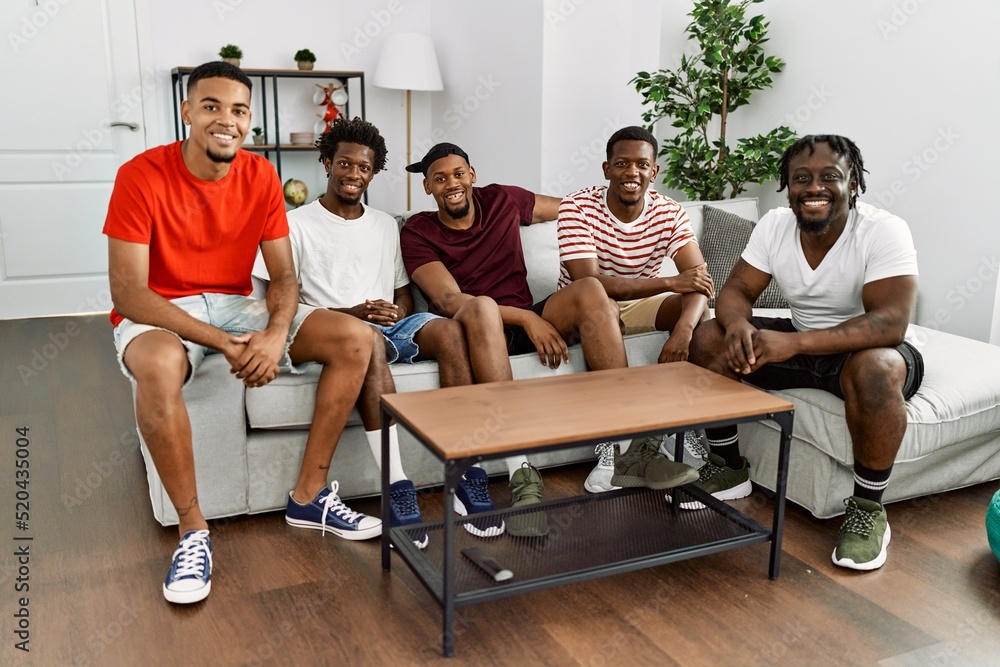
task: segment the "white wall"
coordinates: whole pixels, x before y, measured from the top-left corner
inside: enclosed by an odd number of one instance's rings
[[[570,0],[546,0],[544,19],[544,78],[542,96],[541,192],[559,197],[585,187],[604,182],[601,166],[606,157],[606,143],[611,134],[624,126],[640,124],[641,98],[628,83],[638,71],[658,69],[660,60],[660,18],[662,2],[658,0],[636,0],[628,2],[574,2]]]
[[[480,184],[498,182],[537,188],[540,181],[539,147],[542,140],[542,4],[535,0],[508,0],[502,3],[485,0],[433,0],[433,34],[444,81],[444,91],[433,96],[431,125],[420,146],[425,150],[435,143],[446,141],[457,144],[468,152]],[[434,208],[433,201],[427,196],[423,208]],[[422,193],[418,178],[414,187]]]
[[[146,105],[155,122],[149,129],[148,141],[151,146],[174,140],[173,111],[169,72],[175,66],[191,66],[218,59],[218,49],[227,42],[239,45],[244,53],[243,68],[296,68],[292,55],[300,48],[310,48],[317,56],[316,69],[366,72],[366,118],[380,128],[389,148],[389,167],[376,177],[369,190],[371,205],[388,210],[405,209],[405,182],[402,175],[405,151],[405,92],[373,87],[371,80],[386,33],[397,31],[431,34],[430,0],[366,0],[352,3],[317,0],[300,0],[286,5],[269,0],[139,0],[147,9],[151,36],[147,51],[158,85]],[[312,82],[283,81],[280,92],[283,141],[289,131],[311,131],[320,108],[312,103]],[[283,178],[299,178],[308,184],[311,198],[325,192],[325,175],[315,153],[290,155],[282,154]],[[430,93],[412,94],[414,126],[428,123]],[[352,100],[352,114],[360,115],[360,100]],[[260,91],[254,90],[255,101]]]
[[[769,0],[751,7],[751,13],[763,13],[772,23],[767,51],[786,60],[786,70],[776,76],[774,88],[756,94],[751,104],[732,115],[730,140],[766,131],[785,123],[800,133],[837,133],[853,138],[862,151],[869,174],[863,199],[891,210],[909,223],[917,249],[921,275],[917,320],[921,324],[982,340],[989,340],[998,308],[997,277],[1000,254],[1000,230],[992,204],[993,155],[999,145],[992,121],[1000,102],[997,74],[1000,69],[1000,43],[993,28],[1000,20],[1000,4],[969,0],[930,2],[926,0]],[[689,23],[690,2],[669,0],[663,10],[663,63],[672,66],[669,55],[687,48],[682,29]],[[752,189],[762,200],[762,210],[787,203],[783,193],[775,194],[776,184]]]

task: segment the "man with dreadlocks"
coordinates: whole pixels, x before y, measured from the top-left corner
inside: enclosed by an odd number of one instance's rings
[[[388,214],[360,202],[374,176],[385,168],[387,157],[386,143],[374,125],[360,118],[338,120],[315,142],[329,180],[323,197],[288,214],[293,257],[303,303],[352,315],[377,329],[374,349],[357,405],[374,458],[381,466],[380,395],[396,392],[389,364],[438,360],[441,386],[456,386],[507,379],[510,365],[500,336],[496,345],[482,345],[493,333],[498,316],[495,305],[486,298],[471,300],[452,319],[425,312],[415,312],[408,276],[402,261],[397,221]],[[390,500],[392,527],[422,522],[415,486],[405,475],[401,463],[396,424],[390,426]],[[463,514],[477,514],[494,510],[485,471],[477,466],[470,470],[456,491],[456,510]],[[480,537],[495,537],[506,531],[501,517],[491,516],[464,523],[465,530]],[[429,540],[425,531],[413,539],[418,548],[425,548]],[[254,273],[266,278],[264,268],[259,261]],[[523,455],[513,462],[516,470],[525,460]],[[480,341],[471,346],[467,340]]]
[[[726,376],[745,379],[765,389],[818,388],[844,399],[845,414],[853,446],[855,480],[853,495],[845,500],[846,513],[832,557],[836,565],[862,571],[882,567],[891,535],[882,499],[906,426],[905,401],[914,395],[922,381],[923,363],[919,352],[904,339],[917,294],[916,252],[906,222],[857,198],[866,188],[861,154],[853,141],[839,135],[809,135],[787,148],[780,163],[780,191],[787,187],[789,207],[772,210],[761,219],[719,295],[714,319],[699,325],[691,345],[691,361]],[[720,499],[740,498],[750,494],[749,464],[739,453],[737,427],[706,429],[711,452],[697,484]],[[773,278],[791,308],[791,319],[752,317],[752,305]],[[701,508],[700,502],[682,504],[688,509]]]

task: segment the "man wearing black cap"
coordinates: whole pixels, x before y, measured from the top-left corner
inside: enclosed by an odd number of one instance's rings
[[[465,151],[453,144],[444,143],[433,146],[420,162],[407,166],[407,171],[424,174],[424,191],[434,197],[439,211],[414,214],[401,230],[401,247],[405,266],[412,279],[430,299],[433,310],[451,317],[466,302],[477,297],[489,297],[496,303],[509,354],[537,353],[541,362],[553,368],[568,360],[568,344],[580,341],[588,367],[593,370],[627,367],[627,358],[619,324],[618,309],[596,277],[578,279],[535,305],[529,290],[519,226],[557,219],[560,199],[532,193],[519,187],[492,184],[481,188],[473,187],[477,177]],[[620,485],[667,488],[690,481],[687,466],[676,465],[658,452],[643,459],[636,454],[623,464]]]

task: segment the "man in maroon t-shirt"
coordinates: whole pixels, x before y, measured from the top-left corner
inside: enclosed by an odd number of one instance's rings
[[[418,213],[408,219],[401,232],[401,248],[407,271],[438,313],[453,317],[464,304],[478,297],[489,297],[495,302],[510,355],[536,351],[542,363],[554,368],[568,361],[568,344],[579,341],[590,370],[627,367],[627,360],[619,322],[617,304],[610,299],[597,278],[587,277],[577,280],[534,305],[529,291],[519,226],[556,220],[561,199],[535,194],[518,187],[497,185],[475,188],[476,174],[465,151],[451,143],[433,146],[421,161],[407,166],[407,171],[424,174],[424,191],[434,197],[439,209],[435,212]],[[645,486],[661,490],[691,481],[693,471],[687,466],[672,462],[658,452],[646,452],[624,440],[615,459],[617,486]]]

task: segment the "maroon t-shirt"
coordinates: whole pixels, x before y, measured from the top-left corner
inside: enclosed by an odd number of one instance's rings
[[[475,219],[470,228],[463,230],[452,229],[440,223],[437,212],[421,212],[410,217],[401,230],[401,250],[405,266],[410,276],[418,268],[430,262],[441,261],[454,278],[463,293],[475,296],[489,296],[501,305],[528,309],[533,303],[527,280],[525,262],[520,240],[519,226],[531,224],[535,200],[534,194],[519,187],[492,184],[481,188],[473,188]]]

